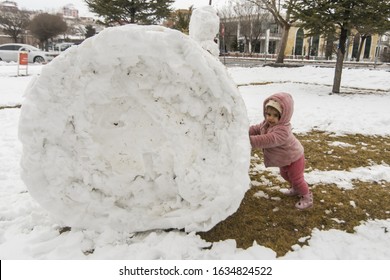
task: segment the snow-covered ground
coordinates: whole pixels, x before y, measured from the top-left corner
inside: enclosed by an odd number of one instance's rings
[[[276,259],[276,253],[258,243],[246,250],[238,249],[233,240],[219,241],[209,250],[201,249],[211,245],[192,233],[155,231],[134,234],[127,232],[108,231],[101,233],[90,230],[74,229],[60,235],[58,231],[59,226],[53,217],[32,199],[20,177],[20,169],[21,145],[17,137],[20,108],[0,110],[0,148],[0,259],[235,259]],[[309,131],[314,128],[341,134],[352,133],[390,135],[390,115],[387,110],[390,99],[390,72],[381,70],[344,69],[342,86],[356,88],[355,81],[359,82],[361,88],[372,89],[372,94],[352,94],[329,95],[333,71],[327,68],[315,68],[310,66],[296,69],[286,68],[232,68],[228,70],[236,84],[273,82],[265,85],[251,86],[243,86],[239,88],[246,105],[249,118],[253,124],[261,119],[261,105],[264,98],[274,92],[283,91],[291,92],[295,100],[295,113],[292,121],[295,132]],[[376,220],[364,223],[356,228],[356,233],[351,234],[337,230],[324,231],[314,229],[307,246],[295,246],[291,251],[279,259],[383,259],[390,260],[390,234],[383,231],[390,228],[390,220]],[[383,159],[385,164],[369,167],[363,166],[356,170],[340,172],[314,172],[307,175],[308,181],[336,181],[344,188],[353,178],[370,181],[384,180],[390,181],[389,159]],[[23,91],[27,88],[30,81],[42,68],[38,65],[30,65],[30,71],[36,74],[25,77],[15,77],[16,65],[0,65],[1,106],[20,104],[23,100]],[[86,254],[90,249],[94,249],[93,254]],[[381,92],[375,93],[378,88]]]
[[[246,180],[242,170],[233,176],[232,157],[242,161],[236,168],[245,168],[247,135],[245,126],[262,121],[262,104],[264,99],[275,92],[289,92],[295,100],[295,110],[292,120],[293,132],[302,133],[315,129],[341,134],[350,133],[390,136],[390,116],[388,109],[390,98],[390,70],[386,65],[373,69],[343,69],[342,94],[330,95],[334,69],[308,66],[297,68],[230,68],[227,72],[217,60],[180,35],[155,28],[148,30],[175,50],[148,48],[154,38],[145,38],[142,31],[129,41],[133,42],[135,38],[152,41],[137,46],[125,56],[126,47],[121,32],[99,35],[99,44],[88,46],[103,60],[93,60],[85,48],[73,49],[46,66],[29,65],[29,76],[17,76],[17,65],[10,63],[0,63],[0,107],[15,107],[0,109],[0,259],[13,260],[243,260],[284,260],[390,260],[390,220],[370,220],[355,228],[355,234],[334,230],[325,231],[315,228],[307,239],[308,245],[302,245],[299,240],[285,256],[277,258],[274,251],[257,243],[245,250],[238,248],[234,240],[223,240],[212,244],[201,239],[194,232],[205,224],[204,230],[224,217],[221,213],[215,216],[210,209],[235,209],[229,206],[230,200],[238,200],[241,194],[219,200],[212,196],[234,181],[235,187]],[[174,132],[175,124],[183,118],[189,132],[195,131],[195,139],[177,137],[178,147],[173,144],[175,139],[164,134],[169,153],[157,145],[149,153],[156,169],[144,170],[149,175],[156,171],[174,177],[174,181],[161,182],[161,186],[177,183],[174,171],[184,178],[197,167],[198,175],[210,174],[200,180],[213,182],[208,189],[198,191],[197,179],[180,182],[177,187],[181,197],[188,195],[185,202],[180,201],[163,206],[160,211],[171,211],[172,207],[177,207],[178,218],[160,223],[157,210],[168,192],[174,198],[176,189],[162,192],[158,195],[152,191],[158,179],[149,180],[150,192],[125,194],[131,199],[122,203],[121,208],[138,210],[134,222],[149,230],[137,233],[121,228],[104,226],[104,211],[99,211],[99,199],[94,202],[94,209],[83,222],[86,226],[63,227],[82,219],[83,211],[62,219],[72,211],[75,204],[61,204],[61,186],[69,174],[82,176],[71,183],[84,184],[92,172],[71,166],[85,150],[71,147],[95,138],[109,144],[88,152],[91,161],[86,166],[100,163],[100,153],[106,156],[110,164],[110,149],[116,148],[103,121],[94,123],[102,115],[104,120],[114,115],[120,122],[112,119],[114,125],[159,125],[158,121],[145,121],[155,114],[170,131]],[[364,166],[347,171],[314,171],[306,173],[308,183],[327,182],[335,183],[341,188],[352,188],[351,180],[358,179],[364,181],[390,181],[390,159],[384,158],[382,165]],[[193,141],[193,148],[200,142],[205,155],[216,152],[226,165],[226,170],[210,165],[205,167],[198,163],[182,170],[182,165],[188,157],[178,157],[175,151],[187,141]],[[57,160],[65,145],[58,137],[53,137],[57,132],[76,141],[66,146],[67,152],[62,154],[64,173],[59,172],[62,162],[40,161],[39,157]],[[78,190],[79,184],[68,189],[64,196],[84,202],[95,198]],[[95,167],[90,170],[97,171],[108,183],[113,178],[125,187],[127,180],[119,181],[127,174],[106,174],[107,167]],[[173,226],[195,225],[184,232],[179,230],[152,230],[153,226],[164,229],[172,222]],[[57,213],[45,210],[32,196],[30,185],[40,193],[36,198],[50,210],[58,206]],[[55,181],[59,190],[58,194],[49,193],[50,180]],[[104,55],[104,48],[112,45],[116,48],[117,54]],[[153,219],[145,223],[141,220],[143,216],[150,218],[149,205],[153,207]],[[136,151],[144,149],[143,142],[135,137]],[[36,144],[47,146],[47,140],[53,149],[42,152]],[[115,197],[117,189],[108,184],[110,194],[103,197]],[[21,180],[20,158],[24,158],[24,181]],[[120,148],[127,151],[128,140],[125,136]],[[107,199],[104,203],[108,212],[113,200]],[[198,209],[200,215],[195,218],[187,214]],[[133,197],[140,198],[132,209],[126,203],[134,203]],[[143,128],[138,130],[140,137],[148,136]],[[125,114],[135,112],[138,122]],[[217,131],[214,136],[207,134],[209,127]],[[203,201],[211,202],[212,208],[205,208]],[[127,215],[122,213],[114,215],[123,220]],[[164,167],[164,158],[169,160],[168,168]],[[36,172],[26,175],[32,168],[32,162]],[[140,100],[142,106],[130,107]],[[157,101],[162,103],[159,107],[150,104]],[[91,132],[100,137],[89,139]],[[67,119],[67,112],[73,112],[71,118]],[[228,131],[232,134],[230,139],[224,134]],[[123,79],[124,72],[132,79]],[[102,109],[109,105],[109,114]],[[243,148],[233,146],[238,141]],[[23,141],[24,154],[18,134]],[[16,106],[24,103],[22,110]],[[186,181],[191,190],[186,190]],[[300,279],[309,279],[306,274]],[[147,99],[150,92],[153,98]],[[341,146],[346,143],[333,143]]]

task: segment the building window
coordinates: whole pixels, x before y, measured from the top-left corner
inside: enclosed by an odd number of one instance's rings
[[[269,48],[268,53],[271,54],[276,54],[276,41],[269,41]]]
[[[303,53],[303,48],[304,36],[304,32],[302,28],[299,28],[296,35],[295,46],[295,55],[302,55]]]
[[[360,35],[358,34],[356,34],[353,39],[353,44],[352,53],[351,57],[356,59],[357,57],[358,51],[360,40]]]
[[[368,59],[370,56],[371,42],[372,40],[371,36],[368,36],[366,39],[364,51],[364,55],[363,58]]]
[[[312,37],[312,42],[310,51],[310,55],[313,56],[318,56],[319,44],[320,39],[319,35],[316,35]]]

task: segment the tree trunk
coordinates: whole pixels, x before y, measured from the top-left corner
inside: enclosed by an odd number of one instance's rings
[[[332,93],[340,93],[341,78],[342,74],[343,64],[346,48],[345,50],[347,35],[348,30],[343,28],[341,31],[339,42],[339,47],[338,47],[336,64],[335,71],[333,86]]]
[[[361,53],[364,45],[365,39],[366,41],[366,36],[361,36],[361,40],[359,46],[356,59],[357,62],[360,61]]]
[[[280,47],[278,53],[277,60],[276,58],[276,63],[283,63],[284,61],[285,52],[287,45],[288,36],[291,25],[290,24],[286,24],[283,26],[283,30]]]

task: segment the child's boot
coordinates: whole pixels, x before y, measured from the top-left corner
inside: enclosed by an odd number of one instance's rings
[[[283,194],[287,196],[296,196],[300,194],[292,187],[287,190],[282,191]]]
[[[301,210],[309,208],[313,206],[313,196],[311,192],[309,190],[309,193],[305,195],[301,196],[300,201],[294,205],[294,206],[300,210]]]

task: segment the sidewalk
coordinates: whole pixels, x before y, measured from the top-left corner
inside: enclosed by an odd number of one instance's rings
[[[244,67],[251,66],[262,66],[265,64],[274,63],[276,59],[275,58],[253,57],[241,56],[238,55],[234,56],[219,56],[221,62],[228,66],[240,66]],[[386,63],[378,61],[377,62],[371,61],[358,61],[360,62],[352,61],[344,61],[343,67],[358,68],[381,69],[385,70],[390,71],[390,63]],[[336,60],[328,60],[306,59],[290,59],[286,58],[288,59],[284,59],[284,65],[285,63],[287,68],[289,64],[302,65],[310,65],[322,67],[334,67],[336,63]]]

